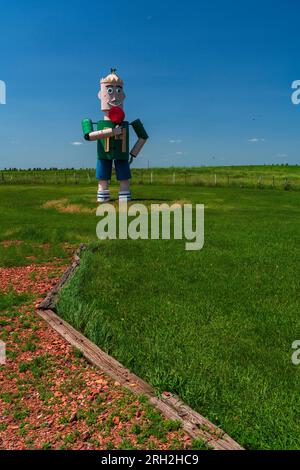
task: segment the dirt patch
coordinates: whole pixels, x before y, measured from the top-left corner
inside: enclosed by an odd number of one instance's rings
[[[88,208],[78,204],[70,204],[67,199],[61,199],[57,200],[50,200],[45,203],[41,206],[45,209],[54,209],[62,213],[82,213],[95,214],[95,209],[91,208]]]
[[[184,206],[186,204],[191,204],[193,203],[189,200],[181,199],[183,200],[177,200],[170,202],[170,205],[177,204],[181,206]]]
[[[12,246],[19,246],[23,244],[24,242],[21,240],[5,240],[0,242],[0,245],[6,248],[8,248]]]
[[[88,208],[78,204],[70,204],[67,199],[61,199],[57,200],[50,200],[43,204],[43,209],[54,209],[61,213],[81,213],[94,214],[95,216],[97,206],[95,204],[95,208]],[[150,209],[152,204],[168,204],[169,206],[175,204],[182,206],[185,204],[193,204],[188,200],[178,200],[170,202],[165,202],[149,201],[145,204],[144,201],[135,200],[128,203],[128,207],[132,206],[132,205],[141,203],[145,205]],[[113,206],[118,213],[119,209],[119,203],[118,199],[116,200],[112,200],[107,203],[111,205],[111,209],[113,212]],[[99,206],[103,205],[98,203]]]
[[[150,200],[133,200],[127,204],[127,208],[129,208],[134,205],[137,204],[141,204],[147,207],[149,211],[151,210],[151,206],[154,205],[158,205],[160,206],[166,204],[169,208],[173,205],[178,205],[182,207],[186,204],[192,204],[192,202],[188,200],[163,201],[159,202],[160,201]],[[112,200],[108,202],[109,206],[108,207],[108,211],[116,212],[120,211],[120,207],[124,207],[124,211],[125,210],[125,206],[120,206],[119,201],[117,200]],[[158,210],[156,208],[152,208],[152,211]],[[99,208],[101,205],[103,204],[99,204]],[[122,209],[121,212],[123,212]]]
[[[59,335],[38,316],[35,309],[46,293],[58,280],[64,268],[53,263],[34,265],[18,268],[0,268],[0,289],[6,291],[12,287],[19,293],[34,293],[34,302],[0,311],[0,339],[6,342],[7,360],[5,365],[0,366],[0,449],[11,450],[48,449],[96,450],[109,449],[186,449],[191,447],[191,439],[175,426],[157,417],[157,412],[140,397],[136,397],[123,389],[120,385],[92,366]]]

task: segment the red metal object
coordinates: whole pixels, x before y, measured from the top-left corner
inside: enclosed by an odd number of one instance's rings
[[[108,115],[109,119],[114,123],[116,124],[120,124],[124,121],[125,117],[125,113],[124,113],[123,109],[117,106],[114,106],[109,110]]]

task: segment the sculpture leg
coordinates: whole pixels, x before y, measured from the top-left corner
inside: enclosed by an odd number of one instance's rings
[[[126,201],[128,201],[127,202],[131,200],[130,181],[131,180],[124,180],[120,181],[119,202]]]
[[[117,176],[117,178],[120,183],[119,200],[120,202],[125,201],[127,202],[131,200],[130,181],[131,177],[131,173],[129,165],[129,162],[126,160],[115,160],[115,165]]]
[[[99,180],[98,186],[97,201],[98,202],[108,202],[110,198],[109,183],[109,181],[107,180]]]
[[[96,176],[99,181],[98,186],[97,198],[97,202],[103,203],[104,202],[108,202],[110,198],[109,184],[110,178],[111,180],[112,165],[112,161],[99,159],[97,162]]]

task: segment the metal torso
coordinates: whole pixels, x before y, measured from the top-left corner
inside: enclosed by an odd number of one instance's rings
[[[120,126],[123,130],[122,135],[114,137],[108,138],[100,139],[97,144],[98,154],[98,159],[119,160],[129,160],[129,123],[125,120]],[[102,130],[108,128],[114,128],[117,126],[112,121],[106,120],[101,120],[97,122],[97,130]]]

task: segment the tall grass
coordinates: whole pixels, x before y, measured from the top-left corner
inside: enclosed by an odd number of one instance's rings
[[[231,187],[288,190],[300,190],[300,167],[296,166],[281,166],[276,166],[219,167],[163,168],[141,169],[132,168],[133,183],[141,185],[156,185],[194,186]],[[67,169],[65,170],[12,170],[0,171],[0,185],[3,184],[69,185],[95,185],[95,169]],[[113,183],[115,183],[115,177],[113,177]]]

